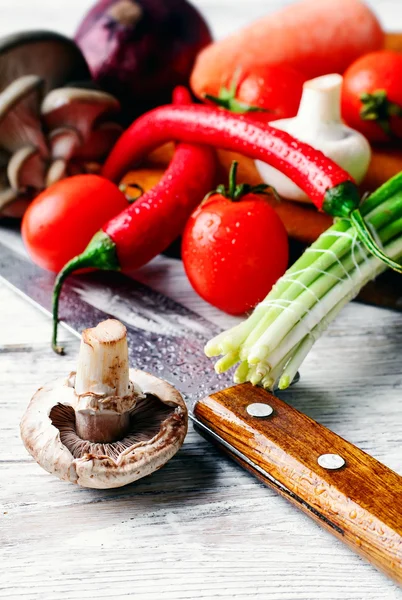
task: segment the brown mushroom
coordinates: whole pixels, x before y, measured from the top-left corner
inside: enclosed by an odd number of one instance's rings
[[[25,192],[31,188],[39,190],[45,187],[45,175],[46,165],[38,149],[32,146],[24,146],[14,153],[10,159],[7,168],[8,179],[12,189],[16,192]]]
[[[66,175],[69,160],[78,155],[84,159],[99,160],[109,152],[121,132],[121,127],[113,123],[103,123],[104,119],[119,111],[119,102],[111,95],[95,89],[66,87],[53,90],[47,95],[42,104],[41,112],[44,123],[49,132],[50,141],[60,136],[60,132],[64,132],[65,143],[52,146],[51,157],[52,161],[48,178],[48,184],[52,183]]]
[[[47,145],[41,127],[39,111],[43,88],[43,83],[40,77],[33,75],[26,75],[17,79],[8,85],[0,94],[0,145],[2,149],[12,154],[18,150],[23,146],[30,145],[38,149],[45,158],[48,154]]]
[[[42,89],[42,81],[38,76],[26,75],[15,80],[0,93],[0,162],[2,171],[0,201],[0,212],[29,188],[42,189],[44,185],[44,178],[45,162],[48,152],[46,142],[42,132],[38,114]]]
[[[128,368],[128,351],[125,327],[118,321],[111,319],[100,323],[97,327],[83,331],[77,371],[38,390],[31,401],[21,421],[21,436],[28,451],[44,469],[60,478],[86,487],[97,488],[111,488],[123,486],[151,473],[164,465],[181,447],[187,431],[187,409],[179,392],[168,383],[146,372]]]
[[[52,131],[51,131],[48,137],[52,161],[47,174],[46,181],[46,187],[48,187],[66,176],[68,167],[68,163],[80,145],[82,141],[81,137],[77,131],[70,127],[61,127]]]
[[[42,118],[47,128],[51,130],[61,127],[69,127],[77,130],[85,143],[88,139],[93,128],[102,120],[109,116],[118,112],[120,105],[117,99],[107,93],[97,90],[86,88],[81,88],[66,87],[53,90],[46,96],[42,104],[41,109]]]

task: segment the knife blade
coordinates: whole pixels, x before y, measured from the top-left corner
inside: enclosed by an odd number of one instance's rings
[[[204,343],[218,332],[218,328],[202,317],[148,287],[120,274],[102,272],[73,277],[66,283],[60,305],[61,323],[79,337],[83,328],[92,327],[105,318],[114,317],[126,324],[130,363],[141,369],[151,370],[177,387],[188,402],[190,416],[199,432],[216,444],[244,467],[308,514],[356,551],[398,582],[402,582],[402,477],[324,427],[264,390],[248,385],[231,386],[231,374],[217,375],[203,352]],[[0,279],[50,315],[54,276],[31,263],[27,257],[0,241]]]
[[[217,326],[169,298],[138,282],[119,273],[105,272],[96,272],[69,278],[65,283],[60,302],[60,313],[61,325],[80,338],[83,329],[93,327],[106,318],[115,317],[125,324],[127,331],[130,364],[144,370],[151,370],[179,389],[184,396],[190,408],[196,399],[231,384],[231,376],[227,374],[217,375],[214,371],[210,360],[204,355],[203,348],[206,342],[220,330]],[[13,249],[0,239],[0,278],[9,286],[51,317],[51,297],[55,276],[32,263],[27,256]]]

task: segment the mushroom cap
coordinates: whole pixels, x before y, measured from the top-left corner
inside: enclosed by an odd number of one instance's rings
[[[23,191],[31,186],[39,190],[45,187],[45,165],[38,149],[32,146],[26,146],[21,148],[10,158],[7,169],[8,179],[12,188],[16,191]]]
[[[43,79],[46,93],[51,89],[64,85],[69,82],[74,81],[90,80],[91,76],[84,56],[73,40],[57,33],[37,30],[18,33],[0,38],[0,91],[22,75],[33,74],[37,75]]]
[[[119,111],[120,105],[117,99],[107,93],[102,91],[85,88],[63,87],[51,91],[44,99],[41,108],[41,113],[46,127],[50,130],[64,126],[74,127],[83,137],[85,142],[88,138],[92,127],[96,126],[99,120]]]
[[[47,156],[47,147],[41,127],[39,116],[40,100],[42,92],[42,81],[37,75],[26,75],[17,79],[7,86],[7,88],[0,93],[0,146],[2,150],[10,153],[14,153],[24,145],[33,145],[41,152],[43,156]]]
[[[75,428],[75,415],[74,408],[78,402],[73,385],[74,373],[67,378],[57,380],[39,389],[33,397],[21,421],[21,434],[25,447],[40,465],[48,472],[57,475],[60,479],[76,483],[84,487],[104,489],[124,486],[151,473],[160,468],[180,449],[187,432],[187,411],[183,398],[175,388],[166,382],[146,372],[130,369],[130,380],[144,391],[145,398],[139,400],[132,412],[132,426],[129,433],[121,441],[104,444],[98,444],[83,440],[77,436]]]

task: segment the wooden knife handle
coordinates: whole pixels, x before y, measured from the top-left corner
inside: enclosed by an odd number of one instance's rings
[[[248,384],[241,384],[211,395],[197,402],[194,411],[195,417],[211,431],[219,445],[223,442],[223,449],[250,471],[346,543],[355,551],[402,585],[402,477],[326,428],[262,389]],[[258,409],[249,406],[255,403],[272,406],[272,414],[264,418],[252,416]],[[340,463],[344,460],[344,465],[331,471],[322,456],[328,454],[337,455],[333,461]]]

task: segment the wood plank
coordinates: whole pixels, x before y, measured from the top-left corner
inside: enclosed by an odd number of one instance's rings
[[[0,578],[0,598],[128,598],[135,590],[140,597],[169,599],[184,598],[268,598],[272,600],[364,600],[378,600],[378,589],[389,599],[401,597],[394,585],[355,557],[323,531],[226,459],[195,433],[190,433],[181,452],[161,471],[127,488],[106,491],[84,490],[61,482],[42,471],[28,456],[18,436],[19,419],[30,396],[46,377],[53,378],[72,366],[79,341],[64,333],[69,353],[63,360],[52,354],[48,347],[49,320],[0,285],[2,306],[7,305],[7,311],[0,314],[0,330],[3,334],[0,356],[0,416],[3,443],[0,449],[0,525],[1,553],[8,566]],[[292,403],[359,445],[396,470],[402,471],[400,444],[402,429],[398,411],[402,376],[392,376],[399,363],[402,317],[391,312],[354,305],[348,308],[319,344],[303,370],[301,384],[288,395]],[[363,348],[367,328],[375,343]],[[117,541],[121,550],[119,559],[113,549]],[[319,585],[319,596],[309,594]],[[387,339],[391,335],[393,345],[390,351]],[[355,358],[357,349],[360,353],[358,367]],[[23,343],[25,333],[31,341]],[[319,358],[321,369],[314,368]]]

